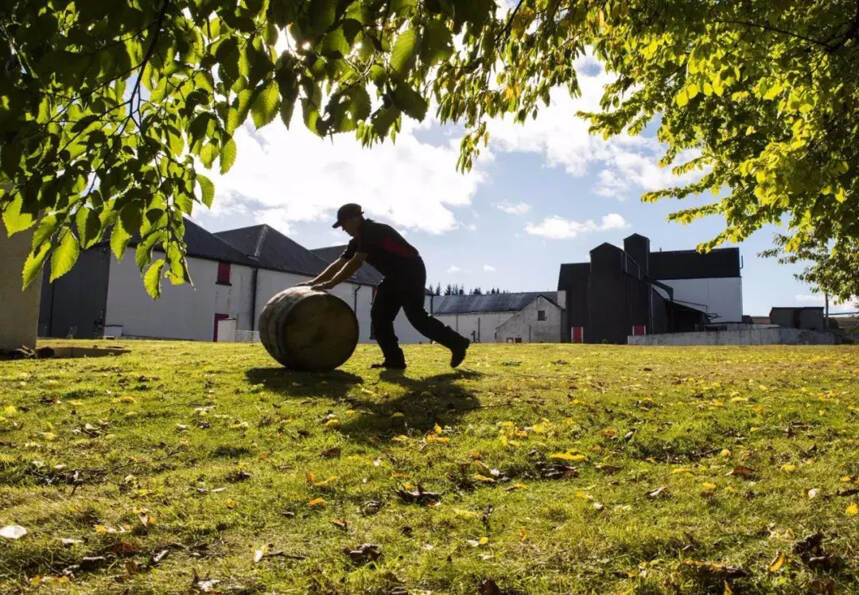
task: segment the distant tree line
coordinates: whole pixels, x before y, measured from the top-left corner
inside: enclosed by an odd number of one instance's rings
[[[430,289],[433,295],[439,296],[464,295],[496,295],[505,293],[509,293],[509,291],[498,288],[492,288],[485,290],[479,287],[475,287],[469,290],[466,289],[465,286],[456,284],[448,284],[443,287],[439,282],[434,288],[431,284]]]

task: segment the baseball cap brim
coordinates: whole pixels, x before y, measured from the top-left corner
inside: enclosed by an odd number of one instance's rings
[[[332,228],[338,228],[342,226],[341,222],[339,220],[332,225]]]

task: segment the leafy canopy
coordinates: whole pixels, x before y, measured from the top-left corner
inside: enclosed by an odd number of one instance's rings
[[[198,202],[210,206],[216,189],[201,171],[215,166],[226,173],[237,157],[233,132],[249,118],[259,128],[279,117],[287,127],[298,110],[306,127],[321,136],[352,131],[366,146],[397,134],[402,116],[423,120],[433,99],[441,121],[459,121],[466,126],[459,167],[470,168],[481,144],[488,140],[487,119],[511,113],[518,122],[535,115],[558,84],[578,94],[574,60],[590,46],[617,78],[606,90],[600,114],[584,114],[600,134],[640,133],[649,122],[658,121],[658,136],[668,146],[663,162],[679,171],[702,168],[702,177],[693,184],[646,195],[644,199],[683,198],[711,189],[718,198],[711,204],[674,213],[671,218],[683,222],[715,213],[725,216],[726,229],[702,248],[742,239],[766,223],[788,223],[790,251],[823,238],[841,252],[858,236],[856,156],[859,115],[855,70],[859,19],[855,0],[725,2],[714,0],[523,0],[507,11],[494,0],[130,0],[105,3],[63,0],[10,0],[0,11],[0,139],[0,207],[9,233],[34,227],[33,249],[24,266],[24,285],[30,284],[50,257],[52,279],[70,270],[80,251],[108,238],[113,252],[121,258],[132,237],[147,290],[157,297],[163,275],[178,284],[189,279],[184,257],[183,219]],[[677,163],[691,149],[694,160]]]

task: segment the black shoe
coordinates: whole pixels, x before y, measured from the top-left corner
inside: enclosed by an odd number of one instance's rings
[[[464,341],[457,346],[451,349],[451,357],[450,366],[454,368],[460,365],[465,358],[467,350],[470,344],[470,341],[466,339],[462,339]]]
[[[406,362],[391,362],[385,361],[383,362],[371,364],[370,369],[383,369],[402,370],[406,369]]]

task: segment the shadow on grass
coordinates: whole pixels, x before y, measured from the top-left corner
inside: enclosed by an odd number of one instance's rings
[[[288,396],[342,398],[355,386],[362,383],[363,379],[359,376],[339,370],[335,370],[328,372],[307,372],[290,370],[283,367],[272,367],[270,368],[252,368],[245,372],[248,381],[254,384],[261,384],[267,389]]]
[[[458,381],[482,377],[481,373],[466,371],[456,371],[418,379],[410,378],[403,372],[385,371],[379,375],[380,380],[405,387],[406,392],[393,399],[376,399],[350,398],[350,402],[362,413],[343,423],[339,429],[345,435],[357,441],[371,441],[416,431],[423,433],[432,431],[435,425],[454,425],[464,413],[481,407],[473,391],[461,385]]]

